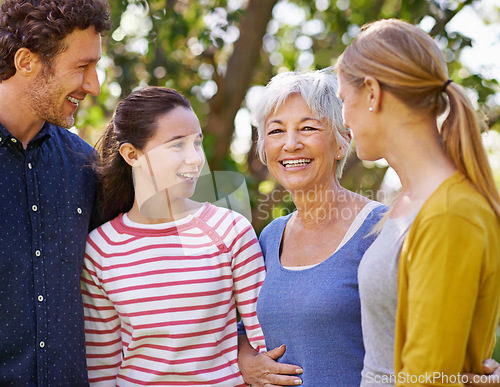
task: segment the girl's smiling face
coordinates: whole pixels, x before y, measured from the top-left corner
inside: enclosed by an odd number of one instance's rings
[[[144,201],[157,194],[165,191],[170,204],[188,199],[194,194],[195,186],[205,160],[202,145],[202,135],[199,121],[192,110],[182,107],[177,107],[158,119],[155,134],[147,143],[142,150],[137,150],[138,155],[137,162],[133,163],[134,184],[137,202]]]

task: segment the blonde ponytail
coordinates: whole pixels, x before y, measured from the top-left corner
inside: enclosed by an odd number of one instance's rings
[[[440,132],[442,140],[443,148],[448,156],[454,163],[460,172],[464,174],[475,186],[478,191],[486,198],[497,215],[500,219],[500,199],[498,191],[496,187],[493,175],[482,141],[481,134],[480,122],[465,91],[461,86],[452,83],[445,89],[449,99],[449,113],[442,125]]]
[[[387,90],[409,106],[423,113],[433,114],[436,118],[445,112],[447,104],[444,92],[448,97],[449,113],[441,127],[440,132],[444,151],[460,171],[473,183],[480,194],[484,196],[500,220],[500,198],[482,141],[480,124],[473,107],[463,87],[450,81],[445,61],[439,48],[428,34],[417,27],[400,20],[388,19],[364,25],[360,33],[339,58],[336,67],[346,82],[355,87],[361,87],[367,75],[373,76]]]

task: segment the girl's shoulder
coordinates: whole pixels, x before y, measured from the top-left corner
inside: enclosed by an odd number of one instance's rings
[[[198,226],[203,226],[204,228],[211,229],[221,236],[225,235],[229,236],[233,236],[251,231],[254,235],[254,230],[250,220],[238,212],[228,208],[218,206],[208,203],[206,203],[204,208],[194,221],[195,225],[198,221]]]
[[[117,247],[121,247],[126,245],[132,240],[136,239],[136,236],[127,231],[127,227],[123,220],[123,213],[115,218],[103,224],[90,232],[87,238],[87,243],[86,250],[89,255],[93,250],[108,253],[113,253]]]
[[[117,228],[121,228],[121,226],[123,223],[123,213],[121,213],[115,218],[111,220],[106,222],[98,227],[92,230],[89,234],[88,238],[90,239],[94,239],[104,234],[108,234],[115,230],[115,232]]]
[[[197,215],[197,217],[207,222],[216,220],[217,221],[224,218],[235,220],[241,222],[250,224],[250,220],[240,213],[236,211],[229,208],[219,206],[206,202],[201,210]]]

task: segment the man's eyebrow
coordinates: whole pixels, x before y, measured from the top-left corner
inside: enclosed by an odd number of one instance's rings
[[[101,56],[97,57],[99,58],[91,57],[87,57],[79,58],[75,61],[78,63],[97,63],[101,58]]]

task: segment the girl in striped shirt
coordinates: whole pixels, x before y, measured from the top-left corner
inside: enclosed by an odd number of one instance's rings
[[[172,89],[160,87],[147,87],[136,91],[119,103],[100,143],[101,162],[98,168],[101,176],[103,217],[112,220],[91,232],[88,238],[82,280],[82,291],[85,309],[85,328],[89,379],[92,386],[158,385],[163,386],[245,386],[237,365],[237,309],[245,326],[251,343],[257,350],[265,350],[264,338],[256,317],[256,301],[264,276],[264,265],[258,241],[250,223],[238,213],[206,203],[202,204],[191,200],[204,160],[200,124],[187,99]]]

